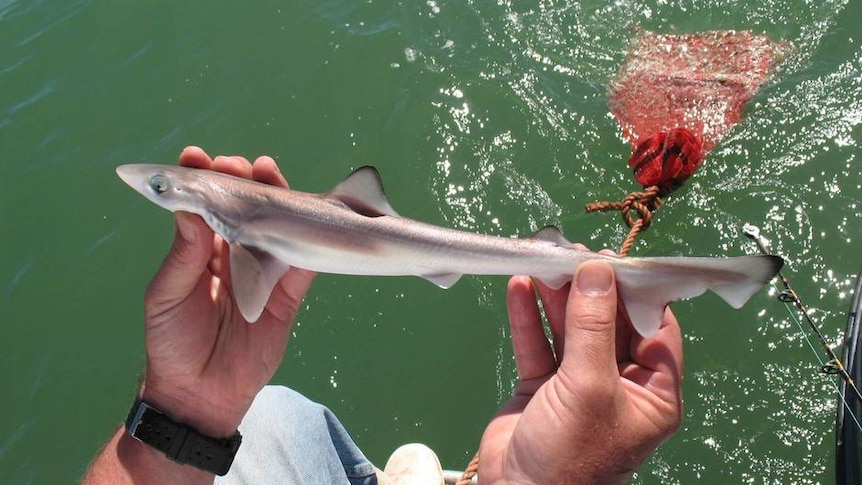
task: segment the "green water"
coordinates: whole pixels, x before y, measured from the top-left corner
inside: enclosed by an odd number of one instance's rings
[[[439,224],[500,235],[524,235],[548,223],[559,224],[570,238],[595,247],[618,247],[625,232],[614,215],[583,215],[584,203],[622,195],[636,186],[624,163],[630,152],[607,108],[606,85],[619,68],[638,27],[663,32],[747,28],[796,45],[781,74],[759,92],[746,111],[746,117],[709,157],[695,177],[669,200],[634,255],[734,255],[756,251],[740,232],[743,222],[756,223],[789,260],[788,273],[832,343],[840,340],[853,277],[859,267],[862,110],[862,7],[849,1],[635,0],[573,2],[408,1],[172,2],[0,0],[0,455],[0,480],[6,483],[63,483],[77,477],[129,408],[142,364],[142,293],[171,241],[171,217],[125,187],[113,173],[115,165],[135,161],[172,163],[183,146],[196,143],[214,154],[273,155],[298,190],[324,191],[359,164],[378,166],[394,207],[404,215]],[[331,406],[370,458],[381,465],[398,444],[421,440],[437,450],[446,468],[461,468],[473,454],[486,421],[510,392],[515,375],[503,311],[505,278],[467,278],[447,292],[418,279],[379,279],[321,275],[309,295],[277,380]],[[685,420],[682,429],[638,473],[634,483],[832,483],[834,389],[786,309],[764,290],[739,312],[710,296],[674,305],[686,338]]]

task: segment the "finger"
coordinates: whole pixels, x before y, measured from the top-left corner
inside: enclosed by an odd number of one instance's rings
[[[665,403],[664,410],[658,420],[665,420],[668,429],[675,429],[682,420],[682,391],[683,353],[681,332],[675,318],[669,309],[666,309],[662,323],[658,332],[650,338],[645,339],[636,334],[632,339],[631,361],[620,366],[620,374],[622,378],[633,383],[637,386],[650,392]]]
[[[271,157],[265,156],[261,156],[256,159],[253,165],[253,179],[257,181],[277,186],[288,188],[288,182],[281,173],[276,163]]]
[[[265,309],[268,312],[278,321],[286,324],[291,325],[299,311],[302,300],[306,294],[316,274],[315,272],[299,268],[291,267],[281,278],[272,293]]]
[[[614,273],[610,265],[602,261],[587,261],[579,266],[573,281],[566,312],[565,347],[561,368],[571,377],[596,391],[619,377],[615,353],[615,342],[617,307],[617,296]]]
[[[206,270],[213,249],[212,240],[212,232],[198,215],[178,211],[175,216],[176,230],[173,244],[157,273],[148,287],[146,300],[148,307],[156,313],[160,313],[187,298],[197,286],[201,276]]]
[[[550,288],[539,281],[535,285],[541,301],[551,332],[554,351],[558,360],[562,358],[562,354],[565,344],[565,328],[566,308],[569,294],[571,290],[571,284],[566,284],[562,288],[555,290]]]
[[[236,160],[240,162],[244,165],[246,165],[250,166],[251,164],[247,158],[240,155],[233,155],[228,157]]]
[[[552,289],[538,280],[536,286],[551,332],[555,355],[561,358],[565,342],[565,325],[566,307],[571,287],[569,283],[556,290]],[[587,247],[580,243],[574,243],[573,247],[578,250],[583,251],[590,251]]]
[[[668,307],[664,313],[658,333],[647,339],[637,336],[633,337],[631,349],[631,359],[642,367],[657,372],[673,373],[681,375],[683,370],[683,348],[681,330],[673,313]]]
[[[222,279],[228,279],[230,276],[228,260],[229,260],[229,247],[225,240],[221,236],[214,234],[213,239],[213,249],[209,265],[210,272],[215,276]]]
[[[629,320],[625,307],[624,300],[618,296],[616,335],[615,339],[616,345],[616,354],[618,362],[625,362],[631,360],[631,351],[634,344],[634,337],[638,336]]]
[[[179,165],[192,168],[210,169],[212,165],[212,159],[208,156],[204,150],[196,146],[189,146],[184,148],[179,157]]]
[[[211,169],[224,173],[235,176],[250,179],[252,178],[252,169],[251,165],[248,161],[241,157],[217,156],[213,161]]]
[[[623,300],[619,297],[618,302],[618,309],[623,309],[623,311],[617,311],[617,328],[615,341],[616,343],[616,354],[618,362],[625,362],[630,360],[630,354],[632,342],[632,336],[635,334],[626,312]],[[620,257],[620,255],[611,249],[603,249],[598,252],[603,255],[615,257]]]
[[[513,349],[519,378],[523,382],[547,377],[556,371],[557,365],[549,343],[544,331],[534,290],[531,280],[524,276],[514,276],[509,281],[507,291],[507,304]]]
[[[668,306],[665,311],[659,330],[661,333],[660,340],[664,342],[669,350],[672,358],[673,369],[681,376],[684,368],[683,355],[683,342],[681,329],[675,316]]]

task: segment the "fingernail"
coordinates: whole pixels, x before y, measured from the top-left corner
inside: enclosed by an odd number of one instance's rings
[[[589,262],[581,265],[578,270],[576,277],[576,282],[579,293],[591,295],[600,295],[606,293],[610,288],[613,281],[613,274],[610,266],[604,263],[593,263]]]

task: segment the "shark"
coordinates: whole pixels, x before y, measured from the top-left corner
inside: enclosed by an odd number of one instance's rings
[[[740,308],[774,276],[784,264],[780,256],[754,255],[722,258],[708,257],[619,257],[578,249],[554,226],[548,226],[525,238],[487,235],[433,225],[399,215],[388,202],[378,170],[370,166],[359,167],[327,193],[315,194],[269,185],[210,170],[158,164],[128,164],[117,167],[116,172],[125,183],[157,205],[172,212],[183,211],[200,215],[210,228],[229,244],[232,294],[241,313],[249,323],[258,320],[276,283],[290,267],[335,274],[371,276],[419,276],[445,289],[455,284],[463,275],[528,275],[557,290],[571,281],[578,266],[588,260],[605,260],[615,271],[617,289],[632,325],[639,334],[647,338],[657,332],[666,306],[673,301],[696,297],[710,290],[733,307]]]

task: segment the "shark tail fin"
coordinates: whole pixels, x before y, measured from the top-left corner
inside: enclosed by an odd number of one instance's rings
[[[645,337],[651,336],[658,330],[665,307],[671,302],[700,295],[709,289],[735,308],[739,308],[778,272],[784,263],[780,257],[760,255],[729,258],[686,258],[682,257],[632,258],[628,261],[649,271],[633,271],[626,275],[626,268],[620,267],[617,281],[618,289],[631,322],[639,334]]]

